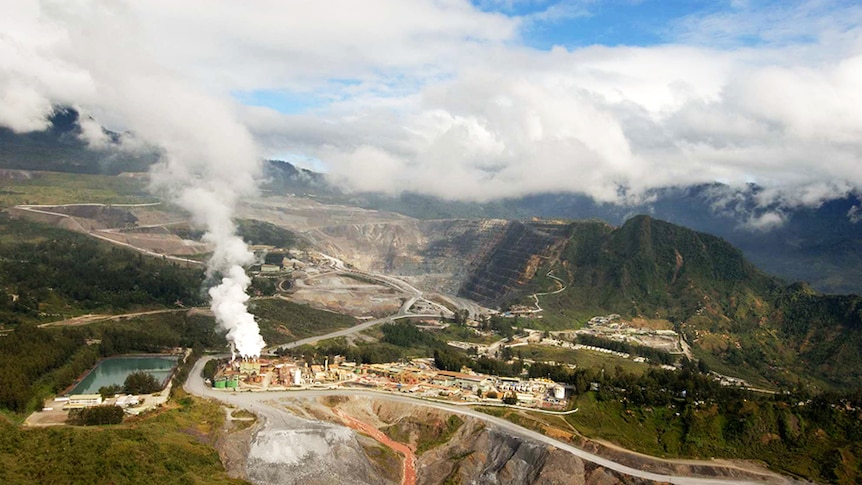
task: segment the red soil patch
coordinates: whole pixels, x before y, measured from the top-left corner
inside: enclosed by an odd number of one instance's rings
[[[333,412],[347,424],[351,428],[365,433],[386,446],[404,455],[402,481],[402,485],[416,485],[415,455],[412,450],[407,445],[392,440],[382,432],[376,428],[364,422],[358,420],[348,415],[339,409],[333,408]]]

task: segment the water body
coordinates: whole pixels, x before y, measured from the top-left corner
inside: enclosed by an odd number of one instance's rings
[[[127,375],[137,371],[144,371],[150,374],[165,386],[179,358],[175,356],[141,356],[139,357],[119,357],[103,360],[72,389],[69,394],[96,394],[101,387],[113,385],[123,385]]]

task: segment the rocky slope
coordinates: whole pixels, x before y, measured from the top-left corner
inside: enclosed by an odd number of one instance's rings
[[[470,267],[471,273],[459,288],[459,296],[471,299],[492,307],[498,306],[503,302],[517,294],[535,275],[538,268],[546,264],[549,260],[556,259],[566,240],[569,228],[568,224],[533,221],[529,222],[516,222],[508,223],[505,231],[492,247],[488,248],[474,266]]]
[[[473,418],[457,419],[457,426],[451,426],[452,415],[435,409],[384,400],[354,397],[350,398],[323,398],[318,402],[307,400],[288,401],[288,408],[294,412],[309,418],[339,422],[331,410],[333,406],[360,420],[380,429],[395,440],[407,444],[416,451],[417,485],[455,484],[572,484],[595,483],[613,484],[628,483],[647,483],[627,476],[620,475],[549,446],[503,433]]]
[[[420,485],[455,484],[522,484],[526,485],[579,484],[637,484],[650,482],[617,473],[553,447],[503,432],[482,420],[462,415],[458,416],[438,409],[383,398],[332,396],[316,398],[289,398],[279,402],[293,415],[275,420],[266,429],[246,430],[229,434],[218,445],[227,469],[234,476],[248,479],[254,483],[301,484],[338,483],[401,483],[402,455],[393,452],[363,433],[356,433],[345,426],[344,415],[383,431],[389,439],[408,445],[415,457],[416,483]],[[787,481],[749,463],[677,461],[661,460],[603,445],[548,427],[546,432],[632,467],[657,473],[684,476],[720,477],[745,481],[770,479],[780,484]]]
[[[279,416],[278,420],[224,436],[217,444],[226,469],[231,476],[245,479],[255,484],[278,485],[335,485],[345,483],[361,485],[393,485],[399,483],[397,477],[391,478],[391,467],[386,468],[384,460],[370,458],[378,447],[376,442],[345,427],[295,416]]]

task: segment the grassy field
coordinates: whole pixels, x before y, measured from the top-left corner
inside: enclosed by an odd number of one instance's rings
[[[175,403],[144,417],[128,418],[122,425],[90,427],[58,427],[34,429],[19,428],[0,419],[0,482],[8,484],[29,483],[101,484],[165,483],[202,484],[238,484],[246,482],[229,478],[226,474],[216,451],[212,446],[222,425],[224,413],[216,403],[182,395]]]
[[[561,364],[573,364],[585,368],[604,368],[610,371],[618,366],[627,372],[640,375],[650,367],[646,364],[633,362],[629,359],[625,359],[592,351],[568,349],[556,347],[532,345],[515,348],[516,352],[519,350],[524,358],[539,361],[551,361]]]
[[[158,200],[146,192],[146,180],[126,177],[48,172],[30,172],[33,177],[27,180],[0,180],[0,208],[23,204],[57,204],[80,203],[144,203]]]
[[[433,330],[431,334],[443,341],[460,341],[481,344],[490,344],[499,340],[499,336],[484,337],[476,334],[470,329],[466,327],[455,325],[451,325],[441,330]]]
[[[819,424],[816,415],[765,400],[742,400],[741,415],[730,415],[715,403],[682,410],[675,406],[634,406],[616,399],[600,400],[596,392],[587,392],[573,398],[571,405],[578,412],[561,417],[501,408],[476,408],[481,411],[565,441],[578,441],[577,436],[608,441],[628,450],[663,458],[709,459],[713,458],[757,460],[782,473],[816,482],[849,484],[859,483],[862,473],[859,458],[860,448],[857,436],[860,428],[857,415],[836,408],[831,412],[837,419],[825,418]]]
[[[618,444],[626,448],[659,457],[672,457],[681,455],[682,448],[683,426],[682,421],[673,410],[660,407],[650,408],[650,411],[634,410],[627,412],[619,402],[598,402],[595,398],[595,393],[587,393],[578,397],[574,405],[580,411],[565,417],[567,421],[586,436],[599,437]]]

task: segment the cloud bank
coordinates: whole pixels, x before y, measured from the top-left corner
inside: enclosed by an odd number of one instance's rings
[[[154,1],[112,4],[110,17],[84,15],[79,3],[50,2],[23,9],[5,5],[0,46],[0,122],[19,131],[43,128],[52,101],[84,107],[101,121],[142,133],[195,161],[194,174],[236,145],[220,141],[240,139],[241,152],[320,161],[332,178],[347,188],[395,193],[406,190],[462,200],[486,200],[552,191],[584,193],[603,203],[641,202],[651,189],[721,181],[739,188],[754,182],[765,189],[756,196],[766,206],[814,206],[862,188],[862,10],[850,1],[787,2],[761,7],[738,1],[710,13],[685,15],[666,25],[662,42],[641,46],[530,47],[529,33],[540,23],[585,16],[601,2],[544,2],[530,14],[518,15],[517,2],[480,2],[481,9],[464,0],[282,2]],[[751,223],[764,228],[781,222],[780,211]],[[101,42],[72,42],[78,36],[102,35]],[[103,3],[92,2],[88,11],[108,10]],[[152,108],[176,104],[175,109],[161,114]]]

